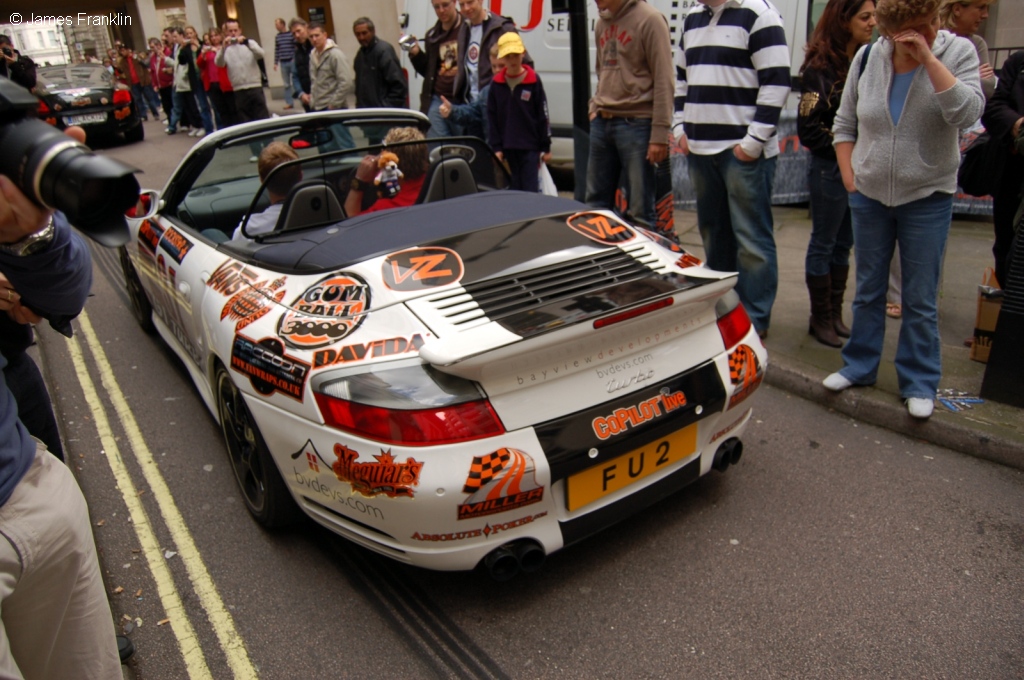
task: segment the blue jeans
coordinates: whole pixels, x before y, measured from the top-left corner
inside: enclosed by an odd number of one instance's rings
[[[207,134],[214,132],[214,124],[207,95],[201,84],[200,87],[193,89],[193,94],[197,103],[203,128]]]
[[[172,111],[170,115],[168,127],[171,130],[176,130],[184,115],[185,106],[184,97],[191,96],[191,92],[179,92],[175,87],[172,92]]]
[[[148,113],[147,109],[152,111],[153,116],[159,121],[159,117],[160,103],[159,98],[151,86],[143,86],[140,84],[132,84],[131,87],[132,94],[135,99],[138,113],[142,119],[148,118]]]
[[[805,261],[805,273],[810,276],[823,276],[829,274],[833,266],[848,266],[853,245],[853,233],[848,194],[843,184],[837,161],[812,156],[808,172],[812,226],[812,230]]]
[[[687,161],[691,182],[696,194],[698,223],[704,246],[708,266],[718,271],[739,271],[736,290],[758,333],[767,332],[778,284],[778,267],[771,202],[771,194],[777,158],[759,158],[750,163],[738,161],[730,149],[714,155],[688,154]]]
[[[651,120],[643,118],[604,118],[597,116],[590,122],[590,150],[587,170],[586,203],[596,208],[615,209],[615,193],[620,185],[620,178],[624,178],[628,197],[627,213],[623,218],[651,229],[656,229],[655,190],[655,166],[646,160],[651,133]]]
[[[293,72],[294,62],[291,60],[279,62],[280,70],[284,86],[284,98],[288,106],[293,106],[294,102],[292,88]]]
[[[840,373],[854,384],[869,385],[876,381],[884,341],[886,295],[890,263],[895,245],[899,244],[900,262],[902,270],[902,315],[895,361],[901,398],[935,398],[941,374],[941,359],[938,320],[937,292],[944,252],[952,215],[952,195],[939,193],[897,207],[888,207],[857,192],[849,195],[855,241],[856,269],[856,289],[851,336],[842,350],[844,365]]]
[[[430,107],[427,114],[431,124],[427,134],[427,138],[454,136],[459,136],[462,129],[449,118],[444,118],[440,113],[441,99],[439,95],[434,95],[431,100]]]

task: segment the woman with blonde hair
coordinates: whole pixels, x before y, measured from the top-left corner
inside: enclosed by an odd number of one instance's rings
[[[975,47],[979,58],[982,87],[986,100],[992,96],[996,85],[996,77],[993,69],[989,62],[988,48],[984,39],[977,34],[981,24],[989,15],[989,7],[996,0],[943,0],[939,10],[941,27],[961,37],[969,39]]]
[[[885,325],[885,298],[889,265],[896,243],[899,247],[902,274],[903,312],[895,360],[899,389],[912,418],[929,418],[942,373],[937,304],[938,281],[951,219],[959,162],[959,131],[979,119],[985,102],[980,87],[978,54],[971,43],[939,29],[939,0],[878,0],[875,17],[881,37],[866,56],[863,47],[854,58],[833,129],[837,160],[849,197],[854,235],[857,279],[851,337],[842,350],[844,367],[824,380],[823,385],[832,392],[875,382],[883,348]],[[863,71],[858,60],[865,59]]]

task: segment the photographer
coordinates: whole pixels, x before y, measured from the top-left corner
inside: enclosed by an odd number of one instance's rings
[[[0,35],[0,76],[6,77],[32,91],[36,84],[36,66],[32,59],[19,53],[13,46],[10,37],[5,34]]]
[[[120,678],[118,650],[90,526],[87,504],[70,470],[47,451],[44,445],[31,437],[18,415],[18,405],[4,378],[0,376],[0,621],[0,677],[61,678]],[[91,282],[91,262],[88,248],[61,213],[52,213],[31,202],[6,175],[0,175],[0,269],[6,280],[0,286],[3,311],[22,323],[43,316],[56,328],[70,335],[70,322],[83,307]],[[6,366],[7,358],[0,352],[0,368]]]

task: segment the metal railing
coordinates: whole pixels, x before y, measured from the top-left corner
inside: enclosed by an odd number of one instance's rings
[[[989,47],[989,55],[990,63],[994,69],[998,72],[1007,58],[1012,54],[1020,50],[1024,50],[1024,47]]]

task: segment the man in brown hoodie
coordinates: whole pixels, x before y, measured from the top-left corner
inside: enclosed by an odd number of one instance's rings
[[[627,219],[651,228],[655,228],[655,165],[667,157],[673,105],[674,79],[671,40],[666,18],[645,0],[595,0],[600,16],[595,25],[598,84],[589,106],[591,140],[587,180],[586,202],[595,207],[612,209],[620,177],[624,173],[628,196]]]

